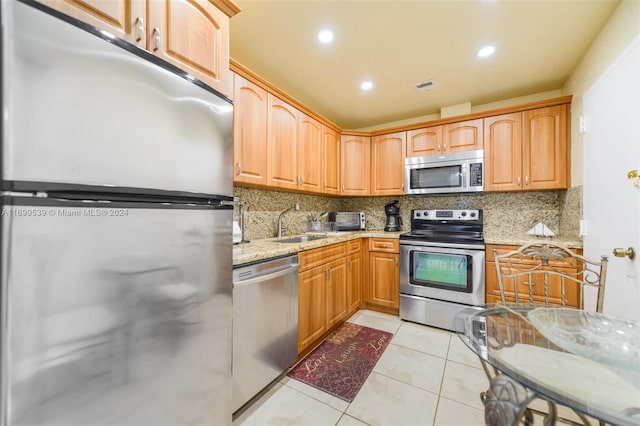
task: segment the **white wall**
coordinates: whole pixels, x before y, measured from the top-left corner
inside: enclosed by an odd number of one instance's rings
[[[623,0],[614,12],[607,23],[587,51],[582,60],[570,76],[562,90],[562,95],[573,95],[571,111],[571,186],[578,186],[583,184],[583,136],[579,130],[579,118],[583,113],[583,95],[618,57],[622,52],[640,33],[640,0]]]

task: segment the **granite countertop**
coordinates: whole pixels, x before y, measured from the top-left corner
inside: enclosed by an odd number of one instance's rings
[[[547,243],[551,243],[563,245],[569,248],[582,248],[583,244],[582,240],[575,238],[568,238],[560,235],[546,238],[544,237],[534,237],[525,233],[521,234],[505,234],[489,233],[485,232],[484,239],[485,237],[485,244],[517,245],[517,246],[532,242]]]
[[[274,238],[257,240],[242,244],[237,244],[233,246],[233,265],[235,266],[290,254],[351,240],[361,238],[387,238],[398,239],[403,232],[363,231],[355,231],[348,233],[340,233],[340,235],[327,235],[327,238],[320,239],[301,243],[278,243],[279,238]],[[279,239],[285,239],[293,236],[285,236]]]
[[[387,238],[398,239],[400,234],[406,232],[362,231],[355,231],[348,233],[340,233],[340,235],[329,235],[325,238],[299,243],[279,243],[277,238],[257,240],[242,244],[233,245],[233,265],[236,266],[282,256],[360,238]],[[583,244],[581,240],[566,238],[560,236],[549,238],[537,238],[526,234],[518,235],[489,234],[485,233],[485,244],[521,245],[532,242],[551,242],[561,244],[571,248],[582,248]],[[285,236],[279,239],[285,239],[293,236]]]

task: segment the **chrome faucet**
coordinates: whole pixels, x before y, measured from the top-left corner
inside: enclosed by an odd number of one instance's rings
[[[296,211],[299,211],[299,204],[295,203],[293,206],[280,213],[277,224],[277,236],[278,238],[282,237],[282,233],[283,231],[287,231],[288,229],[287,227],[283,227],[282,221],[284,214],[293,209]]]

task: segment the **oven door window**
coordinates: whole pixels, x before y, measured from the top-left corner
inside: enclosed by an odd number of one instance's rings
[[[449,166],[421,168],[417,168],[410,170],[410,189],[416,189],[450,188],[459,188],[463,186],[462,175],[462,165],[451,165]]]
[[[461,254],[447,254],[419,251],[413,251],[410,257],[410,280],[411,284],[420,286],[445,289],[462,292],[470,293],[472,289],[472,256]]]

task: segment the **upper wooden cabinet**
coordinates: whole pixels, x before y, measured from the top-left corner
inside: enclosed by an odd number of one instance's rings
[[[567,130],[567,104],[490,117],[484,119],[485,159],[485,191],[498,191],[560,189],[566,188],[568,183]]]
[[[146,48],[147,38],[147,27],[146,23],[147,9],[147,0],[142,0],[39,0],[37,1],[65,14],[87,23],[93,26],[109,32],[117,37],[135,44],[142,48]]]
[[[484,145],[483,142],[483,119],[476,119],[461,122],[435,126],[407,131],[406,157],[410,157],[436,155],[465,151],[482,149]]]
[[[199,79],[227,97],[231,97],[229,63],[229,18],[240,10],[230,1],[191,0],[39,0],[44,4],[146,49]]]
[[[341,162],[340,137],[339,133],[323,125],[323,135],[321,160],[322,164],[322,176],[323,182],[322,193],[336,195],[340,193],[340,166]]]
[[[267,91],[239,76],[234,75],[234,97],[235,101],[234,118],[234,182],[240,182],[258,185],[266,185],[267,179],[267,164],[266,160],[267,137]]]
[[[195,76],[219,92],[229,97],[228,89],[229,69],[229,17],[208,0],[155,0],[148,3],[147,49],[171,63]]]
[[[299,116],[298,153],[298,176],[297,181],[298,189],[318,193],[322,192],[322,184],[323,130],[321,123],[301,112]]]
[[[465,151],[482,149],[484,145],[483,142],[483,119],[476,119],[443,125],[443,136],[442,153],[449,153]]]
[[[409,157],[424,156],[440,154],[442,153],[442,125],[408,131],[406,137],[407,141],[406,146],[407,153],[406,156]]]
[[[298,110],[272,95],[268,93],[267,150],[267,185],[280,188],[297,189],[299,184],[298,165]]]
[[[370,137],[362,136],[343,135],[341,138],[341,195],[358,195],[362,196],[369,195],[370,179]]]
[[[406,132],[398,132],[398,133],[376,136],[371,139],[371,195],[404,195],[404,161],[406,154]]]
[[[567,154],[567,105],[556,106],[525,111],[523,113],[523,155],[524,189],[534,190],[543,189],[560,189],[567,188],[569,165]]]
[[[518,112],[484,119],[484,139],[485,143],[484,162],[485,170],[484,191],[509,191],[522,189],[522,113]]]

